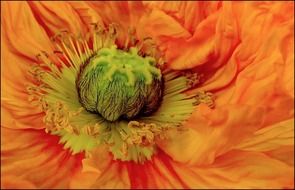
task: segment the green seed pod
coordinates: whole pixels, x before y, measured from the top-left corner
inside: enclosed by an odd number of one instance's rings
[[[88,111],[98,113],[108,121],[116,121],[121,117],[130,119],[136,116],[140,113],[144,114],[148,114],[156,110],[158,107],[162,97],[162,86],[163,84],[161,72],[155,65],[155,60],[151,57],[142,57],[137,54],[137,49],[131,48],[129,52],[121,51],[114,46],[111,48],[103,48],[82,67],[76,82],[80,101],[84,108]]]

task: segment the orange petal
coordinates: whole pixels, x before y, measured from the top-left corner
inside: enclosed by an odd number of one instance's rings
[[[90,186],[93,188],[130,188],[134,189],[161,188],[169,189],[190,188],[290,188],[294,185],[293,176],[293,167],[286,164],[278,160],[269,157],[261,153],[237,151],[232,151],[217,157],[211,164],[197,165],[181,163],[176,161],[160,150],[153,156],[151,160],[139,165],[133,162],[112,161],[112,156],[107,154],[107,150],[101,149],[93,153],[91,157],[83,165],[88,167],[83,176],[84,177],[89,176],[93,184]],[[93,182],[93,173],[97,173],[97,179]],[[183,145],[182,148],[185,149],[187,145]],[[177,154],[183,154],[180,150]],[[84,188],[89,188],[89,186],[84,186]],[[191,141],[190,138],[186,143]],[[177,141],[179,143],[184,141]],[[203,141],[202,143],[207,143]]]
[[[100,16],[102,21],[105,25],[114,24],[118,25],[120,26],[116,29],[118,30],[117,42],[120,46],[124,44],[127,38],[129,33],[129,29],[133,29],[137,27],[138,23],[142,16],[145,12],[142,2],[131,1],[131,2],[124,1],[116,2],[109,1],[101,2],[95,1],[97,2],[87,2],[89,6],[90,7]]]
[[[153,9],[147,12],[140,20],[136,28],[137,36],[140,39],[151,38],[155,41],[161,52],[165,57],[166,61],[169,63],[170,56],[174,57],[178,55],[180,53],[179,49],[183,48],[180,46],[177,47],[177,54],[174,56],[173,52],[168,55],[171,44],[170,42],[174,42],[180,45],[178,42],[179,40],[183,40],[191,37],[191,34],[179,23],[172,17],[166,14],[162,11],[157,9]],[[181,51],[181,53],[185,53],[185,51]]]
[[[26,180],[22,179],[19,177],[12,175],[8,175],[10,176],[1,176],[1,189],[37,189],[37,187],[32,183]]]
[[[166,43],[168,39],[187,38],[191,36],[191,34],[186,30],[176,21],[171,17],[160,10],[153,9],[144,16],[140,21],[137,27],[137,33],[140,38],[143,39],[147,37],[152,37],[154,40],[159,41],[166,41]],[[162,43],[158,45],[164,45]]]
[[[268,3],[264,2],[256,3],[256,2],[244,4],[240,3],[233,3],[233,14],[237,15],[236,20],[238,27],[240,42],[227,63],[224,64],[236,65],[231,67],[237,69],[237,75],[236,82],[229,83],[233,81],[223,82],[228,73],[220,74],[219,70],[222,70],[224,66],[220,69],[207,81],[200,87],[204,90],[214,90],[223,88],[228,91],[228,87],[235,86],[235,92],[239,93],[245,97],[259,100],[267,94],[270,90],[274,90],[274,85],[277,84],[281,86],[277,91],[289,89],[286,93],[293,94],[289,92],[293,89],[294,79],[294,74],[292,69],[294,66],[294,47],[293,43],[294,39],[294,11],[290,3]],[[261,96],[256,94],[247,95],[247,90],[254,89],[250,92],[261,92]],[[291,16],[287,17],[284,11],[289,12]],[[243,99],[238,101],[244,102],[247,100]],[[237,101],[236,99],[232,98],[232,100]]]
[[[28,107],[26,111],[23,111],[27,108],[23,107],[19,106],[21,104],[11,106],[11,105],[6,106],[7,104],[6,102],[2,101],[1,102],[2,105],[1,110],[1,118],[3,118],[1,121],[1,126],[12,129],[26,129],[30,128],[37,129],[41,129],[45,128],[44,124],[42,119],[44,115],[44,113],[36,111],[35,108],[31,109],[32,110],[28,109]]]
[[[27,87],[28,83],[33,82],[33,79],[27,73],[32,65],[36,64],[36,55],[42,51],[51,52],[52,50],[52,45],[46,33],[38,23],[35,18],[29,6],[26,2],[5,2],[2,4],[1,21],[1,36],[3,40],[1,42],[1,54],[3,55],[1,58],[1,81],[3,85],[1,89],[2,93],[1,98],[1,115],[4,119],[0,123],[6,127],[13,128],[44,128],[42,120],[43,114],[40,109],[32,105],[28,100]]]
[[[222,65],[226,64],[229,59],[240,41],[239,37],[237,21],[238,18],[236,16],[234,11],[235,11],[239,10],[237,6],[235,6],[234,2],[223,2],[220,10],[220,14],[218,20],[216,24],[216,31],[214,47],[214,52],[213,59],[210,60],[210,64],[206,65],[210,68],[217,68],[221,66]]]
[[[98,179],[91,187],[97,189],[97,188],[108,189],[125,189],[130,188],[130,185],[128,173],[126,167],[118,162],[115,162],[112,164],[105,170],[104,171]]]
[[[176,162],[172,162],[173,168],[177,174],[181,177],[181,180],[191,188],[214,188],[212,189],[221,188],[254,189],[261,188],[268,189],[268,188],[272,189],[291,188],[294,186],[294,168],[287,165],[277,160],[271,158],[260,153],[232,151],[222,156],[218,157],[216,161],[212,165],[200,167],[184,166]]]
[[[248,3],[246,4],[238,2],[226,2],[222,7],[220,14],[222,13],[224,17],[220,17],[216,26],[217,31],[214,38],[215,53],[208,58],[208,63],[199,68],[197,72],[207,73],[209,79],[198,88],[193,91],[202,90],[213,91],[222,90],[218,98],[222,98],[233,101],[248,102],[251,97],[251,104],[262,99],[269,100],[272,94],[270,91],[282,92],[294,97],[294,63],[294,47],[293,43],[294,39],[294,8],[294,3],[288,3],[274,2],[270,3],[262,2]],[[235,48],[237,33],[240,40],[239,45]],[[235,93],[245,97],[242,99],[235,99]],[[182,47],[180,42],[176,42],[178,47]],[[218,55],[218,59],[214,58],[214,55]],[[229,61],[224,61],[227,56]],[[233,94],[226,92],[231,90]],[[185,63],[185,60],[178,63]],[[185,58],[189,61],[189,57]],[[229,38],[225,37],[229,35]],[[202,61],[197,63],[203,63]]]
[[[125,163],[121,163],[127,165],[128,173],[130,180],[130,184],[132,189],[156,189],[160,188],[169,189],[175,189],[186,188],[188,187],[180,178],[179,174],[175,172],[171,165],[169,157],[161,152],[159,154],[153,157],[151,161],[146,162],[143,164],[138,164],[131,162]]]
[[[28,59],[32,61],[36,60],[35,56],[42,51],[52,52],[52,48],[51,43],[44,30],[40,26],[36,20],[27,2],[2,2],[1,5],[1,35],[2,39],[1,44],[6,43],[9,50],[19,56],[23,56],[24,59]]]
[[[281,74],[281,77],[278,78],[281,89],[284,92],[294,99],[294,25],[291,25],[288,33],[282,40],[280,43],[280,51],[282,55],[283,61],[285,64],[284,68]],[[294,14],[294,12],[290,14]],[[294,17],[293,20],[294,22]]]
[[[223,106],[229,104],[246,105],[262,107],[266,110],[264,126],[267,126],[277,122],[287,120],[294,117],[294,53],[294,46],[293,44],[294,38],[294,16],[293,11],[294,3],[267,3],[263,2],[257,3],[245,4],[243,10],[239,15],[238,25],[240,25],[241,35],[241,42],[234,52],[227,64],[218,69],[216,73],[199,88],[193,90],[192,92],[200,90],[215,91],[216,101],[216,107]],[[283,12],[290,12],[289,17]],[[229,68],[226,70],[222,69]]]
[[[258,152],[274,150],[284,146],[294,146],[294,119],[291,119],[286,121],[280,122],[274,125],[265,127],[257,131],[250,137],[246,139],[238,145],[237,146],[236,148],[239,149],[250,151],[260,151]]]
[[[1,125],[10,128],[45,128],[42,120],[43,114],[41,109],[36,106],[32,105],[28,100],[29,96],[26,90],[28,84],[30,80],[26,76],[29,67],[24,64],[29,64],[29,62],[19,58],[10,53],[6,51],[5,46],[2,45],[4,54],[2,54],[4,60],[9,60],[9,64],[4,66],[5,62],[1,62],[3,67],[3,73],[1,76],[1,81],[2,85],[1,90],[2,91],[1,98],[1,117],[3,118],[1,121]]]
[[[62,145],[58,145],[58,137],[52,136],[47,134],[43,131],[35,130],[12,130],[1,127],[1,176],[8,176],[13,175],[29,182],[40,188],[69,188],[69,184],[72,177],[75,173],[80,171],[81,167],[81,161],[84,156],[83,154],[73,155],[67,150],[64,150]]]
[[[166,52],[165,57],[169,65],[174,69],[189,69],[206,63],[206,69],[211,68],[216,68],[225,63],[232,53],[238,42],[238,34],[236,20],[233,10],[237,8],[232,6],[232,2],[167,2],[146,2],[147,6],[151,9],[160,9],[172,17],[186,29],[193,33],[193,36],[185,37],[181,38],[177,36],[172,36],[167,40],[159,40],[160,45],[163,45]]]
[[[119,161],[115,161],[110,153],[107,148],[107,147],[102,145],[91,152],[89,157],[83,160],[83,169],[81,175],[82,176],[88,175],[91,176],[91,185],[89,182],[85,188],[93,188],[98,189],[96,188],[109,189],[117,189],[115,188],[123,189],[130,188],[130,184],[126,166]],[[78,182],[73,183],[73,187],[82,187],[83,184]]]
[[[197,27],[193,36],[193,37],[186,40],[182,38],[174,40],[159,43],[166,43],[167,48],[165,56],[167,62],[171,68],[176,70],[183,69],[189,69],[202,64],[206,63],[210,59],[213,54],[214,46],[214,41],[215,27],[217,18],[217,14],[213,14],[208,17],[201,22]]]
[[[132,189],[151,188],[155,189],[160,188],[172,189],[189,188],[196,189],[209,188],[239,188],[292,188],[294,184],[294,178],[293,168],[277,160],[271,158],[260,153],[243,152],[233,151],[217,158],[217,159],[212,165],[202,166],[190,166],[174,161],[167,155],[160,151],[157,155],[153,157],[151,161],[145,163],[140,165],[133,163],[122,163],[123,165],[127,165]]]
[[[129,2],[125,1],[115,2],[108,1],[110,2],[88,2],[91,7],[96,11],[98,15],[100,15],[102,19],[105,24],[115,23],[119,24],[125,29],[128,27],[134,27],[136,26],[138,21],[144,12],[144,8],[141,2]]]
[[[236,19],[233,12],[234,8],[232,5],[232,2],[223,2],[221,7],[218,12],[213,12],[209,15],[201,20],[196,27],[192,38],[188,40],[182,40],[171,42],[167,51],[166,57],[168,62],[170,62],[173,69],[189,69],[199,65],[206,64],[207,70],[210,68],[215,69],[221,65],[225,64],[228,59],[232,53],[239,41],[237,28]],[[186,51],[181,51],[181,54],[177,49],[183,49]]]
[[[73,189],[90,189],[92,184],[97,180],[98,176],[96,173],[90,172],[77,172],[77,173],[73,175],[71,180],[70,187],[68,188]]]
[[[275,39],[277,40],[266,41],[257,52],[257,56],[253,55],[255,60],[242,71],[238,75],[236,82],[236,91],[235,97],[230,101],[235,102],[245,102],[253,104],[265,102],[266,103],[272,102],[275,94],[281,95],[281,85],[279,82],[284,70],[284,67],[292,63],[284,63],[281,56],[281,52],[277,50],[279,43],[281,39],[281,33],[285,33],[282,27],[280,29],[270,33],[268,40]]]
[[[189,94],[195,93],[202,90],[209,91],[216,91],[217,93],[224,88],[231,84],[235,80],[238,73],[238,67],[237,63],[234,59],[230,59],[227,64],[223,65],[216,70],[213,74],[210,74],[210,77],[205,78],[209,78],[197,88],[195,88],[187,92]],[[210,70],[210,69],[207,64],[203,65],[202,66],[197,72],[204,74],[209,73],[208,70]],[[216,98],[219,98],[218,94]],[[222,93],[227,93],[223,91]]]
[[[233,86],[222,91],[215,93],[216,97],[217,97],[215,103],[216,107],[223,106],[227,104],[246,105],[257,107],[261,107],[266,110],[264,118],[264,122],[263,126],[269,126],[278,122],[284,121],[294,117],[294,99],[281,90],[271,87],[276,84],[270,82],[266,82],[269,86],[262,88],[257,91],[252,92],[252,95],[247,100],[245,97],[244,101],[239,101],[237,96],[237,94],[242,95],[243,88],[239,89],[237,86]],[[260,96],[260,94],[264,94],[265,96],[259,100],[252,96]],[[263,81],[258,81],[254,83],[263,83]],[[253,101],[254,98],[257,102]]]
[[[228,105],[226,106],[216,108],[212,110],[205,105],[200,105],[190,119],[183,125],[188,129],[185,131],[181,131],[175,130],[168,133],[169,138],[158,143],[161,149],[175,160],[182,163],[196,164],[198,165],[211,164],[217,156],[221,155],[229,150],[233,148],[233,146],[249,136],[262,126],[264,117],[265,109],[257,107]]]
[[[97,24],[103,25],[103,21],[101,17],[99,15],[87,2],[79,1],[72,1],[68,2],[77,13],[81,19],[85,27],[89,27],[90,25],[94,23],[99,23]]]
[[[294,145],[290,146],[282,146],[277,149],[272,150],[264,152],[267,155],[271,157],[287,164],[294,167]]]
[[[91,156],[83,161],[83,170],[82,174],[85,176],[88,174],[92,173],[92,178],[96,173],[97,179],[89,186],[84,186],[84,188],[112,188],[110,189],[119,188],[161,188],[182,188],[182,183],[178,181],[174,178],[178,175],[171,172],[171,168],[168,166],[166,166],[166,160],[156,159],[159,156],[154,156],[153,161],[148,161],[142,164],[139,164],[132,161],[127,162],[117,161],[113,160],[112,156],[105,147],[101,147],[92,152]],[[163,159],[167,158],[166,155]]]
[[[156,156],[153,156],[152,160],[141,164],[136,163],[132,161],[115,161],[111,155],[105,154],[93,154],[94,156],[88,159],[90,161],[96,164],[90,164],[97,169],[102,171],[101,175],[98,178],[90,188],[108,188],[112,189],[119,188],[129,188],[133,189],[144,188],[142,189],[151,188],[180,188],[184,186],[179,179],[178,175],[174,172],[167,160],[171,160],[166,155],[161,152]],[[89,165],[89,163],[85,163],[84,166]]]
[[[86,27],[73,7],[67,2],[36,2],[31,1],[29,4],[35,16],[39,23],[47,32],[49,36],[51,36],[61,31],[66,30],[77,35],[83,34],[87,31],[87,27]]]
[[[240,51],[238,56],[240,57],[241,61],[240,65],[242,69],[253,61],[256,57],[261,58],[261,54],[260,49],[264,48],[264,53],[262,50],[263,57],[266,55],[270,55],[268,51],[272,51],[274,45],[276,45],[281,42],[283,36],[290,32],[291,34],[293,31],[291,26],[290,28],[290,24],[294,26],[293,22],[294,18],[294,2],[260,2],[256,1],[258,2],[253,2],[242,4],[239,9],[235,13],[238,19],[237,20],[239,27],[241,41],[241,45],[242,51]],[[283,49],[288,50],[292,46],[288,47],[286,45]],[[267,47],[270,45],[269,49]]]
[[[2,42],[2,47],[1,51],[2,55],[1,59],[1,66],[2,70],[1,77],[1,92],[2,90],[1,99],[1,125],[10,128],[33,128],[37,129],[44,128],[44,125],[42,119],[44,114],[41,109],[36,106],[32,105],[32,103],[28,101],[29,97],[28,93],[26,89],[28,84],[33,81],[28,75],[28,71],[32,62],[32,61],[23,58],[14,54],[8,49],[7,44]]]
[[[202,2],[198,1],[194,2],[190,1],[177,1],[179,2],[173,1],[156,1],[158,2],[151,1],[147,1],[142,3],[146,6],[151,9],[158,9],[163,11],[167,14],[172,17],[178,22],[187,30],[191,33],[194,33],[195,30],[197,25],[205,18],[209,15],[217,11],[220,2]]]

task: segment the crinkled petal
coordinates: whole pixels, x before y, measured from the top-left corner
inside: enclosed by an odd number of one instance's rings
[[[238,143],[243,139],[248,137],[251,135],[262,126],[265,112],[265,109],[257,107],[229,105],[213,109],[213,110],[204,105],[200,105],[187,122],[184,124],[187,130],[174,130],[167,133],[169,138],[159,142],[158,144],[162,150],[178,162],[185,163],[192,165],[196,164],[199,165],[205,165],[213,163],[216,157],[221,155],[232,149],[234,145]]]
[[[268,156],[281,161],[289,165],[290,166],[294,167],[294,145],[290,145],[292,146],[280,146],[279,148],[264,152]]]
[[[27,180],[22,179],[19,177],[12,175],[8,175],[10,176],[1,176],[1,189],[37,189],[37,188],[34,184]]]
[[[166,36],[174,40],[168,40],[164,38],[158,38],[158,44],[161,46],[165,46],[166,51],[165,56],[167,62],[172,68],[177,69],[191,68],[197,65],[201,65],[208,61],[213,52],[215,37],[215,28],[217,17],[217,12],[220,2],[144,2],[145,6],[155,12],[159,10],[169,16],[171,21],[167,23],[168,27],[173,21],[179,23],[184,30],[189,32],[190,35],[184,35],[180,36],[172,33]],[[156,39],[162,31],[158,28],[152,32],[148,32],[147,35],[150,35]]]
[[[42,119],[44,115],[41,109],[37,106],[32,104],[29,100],[29,96],[26,88],[29,83],[34,81],[28,76],[29,65],[31,61],[22,58],[8,51],[6,44],[2,43],[2,55],[1,66],[2,70],[1,77],[1,92],[2,90],[1,99],[1,125],[10,128],[31,128],[38,129],[45,128]]]
[[[100,1],[102,2],[87,2],[97,13],[102,19],[103,23],[107,24],[114,23],[120,24],[125,30],[128,27],[134,27],[136,26],[138,21],[144,13],[144,8],[142,4],[142,2],[126,2],[128,1],[116,2],[108,1],[104,2]]]
[[[1,176],[9,176],[13,175],[22,180],[27,181],[39,188],[69,188],[70,181],[73,175],[81,170],[81,161],[85,155],[82,154],[72,155],[68,150],[64,150],[62,145],[58,144],[58,137],[52,136],[40,130],[32,130],[28,129],[24,130],[14,130],[1,127]]]
[[[190,19],[194,8],[186,9],[189,13],[177,15],[177,12],[183,12],[183,4],[171,3],[169,8],[150,8],[146,17],[141,17],[142,5],[135,3],[131,9],[128,3],[106,3],[96,2],[85,5],[92,6],[105,23],[115,21],[137,27],[138,36],[145,37],[150,35],[156,39],[164,52],[169,64],[175,69],[189,69],[197,66],[211,77],[198,90],[214,90],[217,97],[215,109],[211,110],[204,105],[200,105],[186,124],[188,131],[172,131],[168,133],[169,140],[158,143],[161,149],[153,159],[141,165],[130,162],[112,161],[106,150],[95,152],[94,157],[83,160],[83,172],[79,174],[82,155],[72,156],[57,143],[58,139],[39,131],[25,130],[13,130],[1,127],[3,137],[1,157],[1,175],[14,177],[22,184],[49,188],[53,187],[62,188],[88,186],[94,188],[237,188],[294,188],[294,163],[288,158],[279,154],[289,155],[294,152],[293,135],[290,118],[294,117],[294,72],[289,70],[294,68],[294,36],[294,2],[286,3],[253,2],[246,4],[227,2],[222,4],[219,10],[201,19]],[[32,60],[33,54],[40,50],[44,32],[42,28],[32,30],[37,40],[29,38],[30,27],[38,25],[26,3],[14,3],[9,9],[10,4],[4,4],[1,31],[9,31],[3,35],[7,45],[5,55],[15,62],[21,57]],[[23,79],[23,71],[28,70],[24,63],[12,75],[13,65],[9,66],[2,78],[7,85],[4,98],[0,97],[5,118],[9,118],[0,123],[8,127],[26,128],[31,120],[33,126],[38,126],[34,110],[29,115],[26,110],[31,107],[23,102],[26,98],[23,85],[19,81],[15,86],[16,91],[13,91],[13,78],[17,77]],[[68,15],[74,14],[76,25],[66,23],[64,27],[79,33],[81,24],[90,20],[83,16],[82,12],[77,11],[81,5],[74,6],[71,3],[63,6],[68,14],[56,15],[57,9],[52,4],[31,2],[30,6],[39,22],[50,35],[57,29],[52,19],[57,18],[60,26],[72,19]],[[15,33],[19,29],[23,31],[24,41]],[[137,9],[141,10],[132,17],[128,11]],[[248,151],[229,151],[234,148],[238,148]],[[16,27],[20,23],[26,27]],[[79,183],[79,179],[89,181]],[[36,9],[42,5],[42,11]],[[26,108],[19,110],[17,106]],[[18,57],[13,57],[12,52]]]
[[[120,164],[120,162],[113,162],[113,164],[109,165],[107,169],[105,170],[104,171],[98,179],[91,187],[97,189],[97,188],[108,189],[125,189],[130,188],[130,185],[128,173],[126,169],[126,166]]]
[[[191,38],[185,39],[177,37],[177,39],[169,41],[162,41],[158,43],[166,45],[165,59],[170,67],[173,69],[189,69],[199,65],[201,65],[209,61],[214,52],[214,43],[215,39],[214,37],[215,31],[215,27],[217,20],[217,14],[210,15],[199,24],[196,29],[195,32]],[[179,51],[184,50],[186,51]]]
[[[182,181],[178,173],[173,169],[170,158],[166,155],[159,151],[159,154],[154,156],[151,161],[145,162],[144,164],[140,165],[131,162],[127,163],[128,173],[130,180],[130,184],[132,189],[147,189],[156,188],[173,189],[188,188],[189,186]]]
[[[119,172],[123,173],[127,169],[130,182],[130,187],[133,189],[154,189],[161,188],[170,189],[191,188],[195,189],[206,188],[249,188],[253,189],[262,188],[292,188],[294,184],[294,174],[291,167],[277,160],[271,158],[261,153],[234,151],[229,152],[219,157],[210,165],[199,167],[197,166],[187,165],[174,161],[162,151],[159,151],[151,160],[141,164],[136,164],[132,162],[121,162],[113,163],[107,168],[108,176],[116,175],[108,173]],[[108,178],[108,184],[112,184],[108,188],[115,188],[118,182],[116,178]],[[120,168],[123,170],[112,170],[112,168]],[[115,183],[111,181],[115,179]]]
[[[153,9],[144,16],[140,21],[137,27],[137,33],[140,38],[143,39],[147,37],[152,37],[155,41],[163,40],[167,42],[169,39],[186,38],[190,37],[191,35],[188,31],[183,28],[183,26],[176,21],[170,16],[166,14],[162,11],[160,10]],[[160,46],[163,44],[157,44]]]
[[[91,188],[98,189],[96,188],[109,189],[117,189],[115,188],[123,189],[130,188],[130,183],[126,165],[123,164],[119,161],[113,160],[113,156],[111,154],[108,150],[106,146],[101,145],[101,146],[92,151],[91,152],[89,157],[83,160],[83,168],[77,179],[80,180],[89,175],[91,183],[88,182],[85,187],[82,181],[82,184],[77,181],[71,184],[73,188]]]
[[[252,63],[245,68],[239,73],[237,78],[235,82],[235,96],[231,98],[231,102],[246,102],[249,104],[256,104],[269,103],[273,101],[276,97],[285,94],[284,90],[282,87],[281,78],[286,66],[294,63],[290,61],[288,62],[284,62],[281,52],[277,49],[282,38],[282,33],[291,32],[292,27],[288,26],[287,32],[284,27],[282,27],[274,32],[270,32],[269,38],[265,42],[261,48],[253,56],[255,57]],[[285,72],[288,78],[292,73],[288,73]],[[287,53],[291,53],[291,51]],[[270,40],[275,39],[277,40]]]
[[[36,55],[42,51],[51,51],[51,45],[43,29],[39,27],[28,5],[24,2],[4,2],[2,5],[2,16],[1,34],[2,38],[1,45],[1,92],[2,90],[1,99],[1,115],[3,119],[0,123],[6,127],[15,128],[43,128],[42,117],[43,115],[38,106],[34,106],[28,101],[29,97],[27,90],[28,84],[34,82],[28,73],[29,69],[36,63]]]
[[[99,175],[93,172],[79,172],[72,176],[72,177],[70,185],[70,189],[90,189],[92,185],[97,179]]]
[[[44,30],[38,23],[35,18],[27,2],[2,2],[1,5],[1,44],[6,43],[8,49],[17,55],[22,57],[23,59],[36,60],[35,56],[42,51],[46,51],[48,52],[52,51],[51,43]]]
[[[68,2],[79,16],[85,27],[89,27],[90,25],[95,23],[98,24],[103,25],[103,21],[99,14],[87,3],[89,2],[79,1],[70,1],[72,2]]]
[[[65,30],[72,33],[76,35],[84,35],[87,31],[87,26],[85,26],[81,18],[74,8],[67,2],[44,2],[30,1],[29,4],[38,22],[46,31],[49,36],[53,36],[53,35]]]
[[[165,50],[165,59],[171,68],[176,69],[190,69],[201,65],[206,64],[206,70],[215,70],[222,65],[224,65],[231,55],[239,41],[237,22],[233,10],[237,7],[233,7],[232,2],[225,2],[221,3],[215,2],[163,2],[160,3],[148,2],[147,5],[151,10],[152,12],[161,11],[169,16],[171,20],[167,25],[174,22],[179,23],[180,26],[191,35],[176,35],[173,33],[167,35],[166,38],[158,38],[158,30],[162,31],[159,23],[157,32],[147,32],[147,34],[156,39],[158,44]],[[154,23],[154,21],[147,19],[146,23]],[[157,20],[164,19],[161,17],[157,16]],[[178,51],[182,49],[186,51]]]
[[[218,12],[216,12],[203,19],[197,26],[191,39],[187,40],[188,41],[171,42],[170,48],[167,51],[167,57],[173,69],[190,69],[194,67],[206,64],[206,68],[207,72],[211,70],[215,70],[222,65],[224,65],[231,55],[238,43],[239,42],[238,29],[235,16],[233,11],[234,9],[232,2],[223,2],[221,7]],[[185,54],[177,52],[177,44],[181,44],[182,48],[187,50]],[[172,54],[175,58],[169,55]]]
[[[293,167],[289,166],[284,163],[269,157],[261,153],[233,151],[225,154],[217,158],[215,162],[211,165],[199,168],[197,167],[186,167],[176,162],[172,162],[173,168],[175,171],[181,178],[181,180],[191,188],[230,188],[230,189],[234,188],[241,189],[246,188],[251,189],[255,189],[259,188],[264,189],[269,189],[294,188],[294,172]]]
[[[194,33],[195,30],[197,25],[204,19],[210,15],[217,11],[221,3],[222,2],[213,2],[207,1],[203,2],[197,1],[163,1],[145,1],[147,2],[143,2],[145,6],[151,9],[158,9],[163,11],[167,14],[172,17],[178,22],[187,30],[191,33]]]
[[[133,36],[133,29],[137,29],[138,23],[141,18],[145,13],[145,10],[143,6],[142,2],[136,1],[116,1],[118,2],[110,1],[99,1],[101,2],[95,1],[97,2],[87,2],[88,5],[100,16],[101,20],[104,25],[114,24],[118,27],[116,27],[117,33],[117,44],[121,46],[125,44],[127,37],[129,39],[131,32]]]
[[[294,146],[294,119],[291,119],[286,121],[280,122],[274,125],[262,128],[263,129],[258,130],[250,137],[246,139],[238,145],[237,146],[236,148],[239,149],[250,151],[260,151],[258,152],[274,150],[284,146]]]
[[[217,158],[215,162],[210,165],[201,167],[195,166],[188,166],[172,160],[165,154],[161,153],[154,158],[151,163],[153,167],[142,167],[137,169],[139,175],[133,175],[133,180],[131,177],[131,187],[136,188],[140,188],[144,187],[149,188],[159,188],[164,186],[163,184],[170,184],[169,188],[214,188],[212,189],[221,188],[249,188],[253,189],[258,188],[292,188],[294,185],[294,172],[293,168],[277,160],[271,158],[260,153],[246,152],[232,151]],[[131,169],[130,173],[135,173],[137,172]],[[139,181],[142,182],[137,184],[132,181]],[[146,183],[148,186],[141,186]],[[154,172],[158,169],[158,173]],[[142,175],[144,173],[149,176]]]
[[[238,3],[233,5],[236,9],[233,10],[238,19],[236,19],[240,41],[228,61],[223,63],[226,64],[220,68],[205,83],[201,85],[200,89],[205,90],[221,90],[224,95],[223,98],[232,100],[230,102],[257,102],[263,98],[260,97],[270,97],[273,91],[286,93],[292,96],[294,80],[293,64],[294,60],[294,36],[294,10],[291,8],[295,5],[291,3],[253,3],[244,4]],[[226,67],[225,65],[233,65],[236,71],[236,75],[220,72]],[[243,99],[235,99],[242,97],[226,93],[234,88],[233,92],[244,97]],[[287,17],[284,11],[289,12]],[[224,80],[227,78],[231,78],[231,80]]]
[[[200,87],[190,92],[194,92],[201,90],[213,91],[216,97],[215,104],[216,108],[231,104],[242,106],[245,105],[260,107],[265,109],[263,128],[271,125],[288,120],[294,117],[294,45],[294,10],[294,3],[276,3],[255,2],[247,4],[239,4],[241,12],[236,14],[240,15],[238,22],[241,39],[241,42],[235,50],[227,64],[218,69],[216,73]],[[222,68],[233,68],[226,71],[228,72],[223,72]],[[291,14],[284,14],[288,12]]]

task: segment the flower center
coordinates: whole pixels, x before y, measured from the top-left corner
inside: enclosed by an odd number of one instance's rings
[[[153,112],[157,109],[162,98],[162,88],[163,82],[161,72],[156,66],[156,62],[154,58],[148,56],[144,57],[138,56],[138,48],[131,48],[128,52],[118,49],[115,45],[109,48],[102,48],[92,57],[85,64],[81,66],[79,75],[76,83],[80,102],[87,111],[97,113],[109,121],[115,121],[120,118],[131,119],[135,117],[139,114],[147,115]]]
[[[42,52],[36,56],[38,64],[29,70],[29,74],[35,79],[33,83],[29,83],[27,89],[29,101],[45,113],[43,120],[46,126],[45,131],[49,133],[60,137],[60,143],[64,144],[64,148],[68,148],[75,154],[83,151],[88,154],[95,148],[105,144],[115,159],[126,161],[143,162],[150,159],[157,151],[159,141],[168,138],[166,131],[178,129],[181,133],[183,124],[200,103],[204,103],[214,108],[213,94],[203,91],[187,91],[199,85],[201,77],[198,73],[185,71],[174,71],[167,68],[160,52],[150,38],[136,39],[130,34],[123,45],[116,42],[116,28],[114,24],[104,29],[95,25],[94,30],[82,38],[63,32],[57,34],[53,39],[56,50],[52,53]]]

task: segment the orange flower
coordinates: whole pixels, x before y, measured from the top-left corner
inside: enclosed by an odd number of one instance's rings
[[[294,18],[294,2],[1,2],[1,184],[1,188],[294,188]],[[78,66],[97,63],[110,52],[116,54],[112,60],[117,62],[116,56],[127,57],[138,60],[138,64],[144,64],[148,60],[156,60],[157,65],[149,67],[154,73],[144,77],[152,76],[152,84],[156,83],[155,74],[159,69],[164,82],[162,102],[159,108],[149,116],[131,118],[141,123],[130,121],[126,123],[99,122],[102,117],[78,108],[88,103],[80,103],[84,87],[77,93],[75,81],[84,80],[78,77]],[[137,70],[145,74],[147,65]],[[80,76],[87,70],[81,66]],[[127,132],[126,139],[119,130]],[[152,39],[154,44],[148,45],[148,39]],[[139,51],[132,54],[132,47]],[[154,86],[148,94],[153,94]],[[69,32],[65,34],[60,32],[65,30]],[[144,83],[149,88],[150,82]],[[112,29],[113,23],[118,27]],[[114,106],[110,104],[102,108]],[[135,68],[136,64],[130,63]]]

